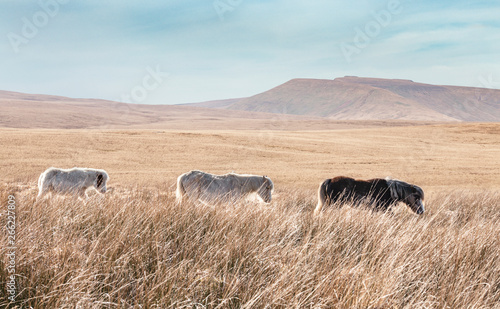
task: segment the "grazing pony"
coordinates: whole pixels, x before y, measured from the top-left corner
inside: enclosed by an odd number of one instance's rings
[[[199,200],[204,203],[217,202],[235,202],[247,197],[249,195],[255,193],[259,196],[261,200],[267,203],[271,202],[274,185],[270,178],[266,176],[242,175],[231,173],[223,175],[215,175],[196,170],[182,174],[178,177],[176,193],[177,202],[181,203],[184,198],[195,200]]]
[[[107,172],[101,169],[82,168],[62,169],[51,167],[41,174],[38,180],[39,193],[37,198],[40,198],[47,194],[52,192],[58,194],[75,195],[82,199],[87,199],[87,194],[86,193],[87,189],[93,186],[97,192],[104,194],[107,190],[106,184],[109,179]]]
[[[384,211],[389,210],[392,206],[401,201],[408,205],[416,214],[423,214],[425,210],[423,201],[424,199],[424,192],[420,187],[398,180],[388,178],[384,179],[358,180],[348,177],[340,176],[332,179],[327,179],[319,186],[318,195],[318,203],[313,213],[317,214],[321,211],[324,205],[329,205],[338,202],[342,202],[351,201],[357,204],[364,201],[368,202],[376,210],[380,210]]]

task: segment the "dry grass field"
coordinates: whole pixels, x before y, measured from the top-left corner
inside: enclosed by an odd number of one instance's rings
[[[279,130],[209,130],[187,131],[159,130],[58,130],[0,129],[0,161],[2,177],[0,192],[2,227],[7,226],[6,206],[10,194],[16,198],[16,301],[12,304],[27,308],[289,308],[500,308],[500,124],[459,123],[442,125],[408,126],[372,126],[368,128],[299,131]],[[329,208],[318,217],[311,215],[316,202],[316,188],[323,179],[336,175],[345,175],[361,178],[392,176],[421,186],[426,193],[426,214],[418,217],[402,204],[390,215],[351,207]],[[187,203],[176,206],[174,197],[175,179],[181,172],[198,169],[216,173],[238,172],[269,175],[275,183],[275,196],[271,204],[248,203],[208,206]],[[107,185],[115,190],[104,196],[92,195],[86,204],[70,197],[36,201],[38,175],[49,166],[66,167],[80,166],[106,169],[112,178]],[[8,306],[7,292],[8,234],[2,228],[0,270],[0,307]]]
[[[391,176],[419,184],[426,189],[449,189],[500,188],[500,124],[458,124],[411,126],[396,126],[350,129],[297,131],[277,130],[208,130],[186,131],[160,130],[46,130],[0,129],[0,151],[2,178],[6,181],[36,182],[40,173],[50,166],[70,168],[74,166],[103,168],[108,171],[111,177],[110,185],[170,186],[175,184],[176,177],[183,172],[196,169],[217,173],[231,172],[265,174],[271,177],[278,188],[291,186],[315,189],[323,179],[336,175],[349,175],[360,178],[367,178]]]

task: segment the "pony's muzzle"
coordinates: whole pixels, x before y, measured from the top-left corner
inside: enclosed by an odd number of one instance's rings
[[[420,215],[424,213],[425,211],[425,207],[423,201],[419,200],[415,202],[417,203],[416,204],[417,208],[415,212]]]

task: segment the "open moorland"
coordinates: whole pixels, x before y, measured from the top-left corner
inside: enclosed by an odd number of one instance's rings
[[[104,168],[110,173],[111,179],[110,185],[171,186],[175,184],[176,177],[182,173],[194,169],[198,169],[220,174],[229,172],[263,174],[270,176],[278,189],[289,186],[314,190],[321,181],[334,175],[348,175],[359,178],[390,177],[403,179],[421,185],[428,190],[499,189],[500,151],[500,125],[493,123],[453,123],[441,125],[384,126],[353,129],[289,131],[285,130],[209,130],[186,131],[164,130],[34,130],[0,129],[2,180],[36,183],[39,174],[50,166],[70,168],[74,166]]]
[[[251,308],[277,307],[320,308],[500,308],[500,125],[492,123],[407,124],[372,123],[364,128],[363,122],[333,129],[299,130],[273,120],[279,130],[236,130],[98,129],[92,130],[0,129],[2,227],[7,225],[6,206],[10,196],[15,198],[16,238],[15,260],[16,304],[24,308]],[[346,206],[328,208],[318,217],[313,216],[317,187],[323,179],[337,175],[368,178],[389,176],[417,184],[426,192],[426,213],[419,217],[400,204],[391,215]],[[176,205],[174,193],[176,176],[193,168],[216,173],[238,172],[269,175],[275,183],[275,196],[270,204],[244,202],[240,204],[210,206],[187,203]],[[36,201],[38,175],[49,166],[66,167],[93,167],[106,169],[112,178],[107,185],[115,189],[105,195],[91,194],[86,203],[69,197]],[[2,256],[0,268],[0,308],[8,305],[6,283],[9,279],[8,235],[0,234]]]

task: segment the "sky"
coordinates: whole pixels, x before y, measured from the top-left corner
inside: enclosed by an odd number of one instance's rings
[[[417,82],[491,88],[500,88],[500,1],[362,0],[315,0],[309,1],[287,0],[146,0],[139,1],[118,0],[0,0],[0,90],[57,95],[79,98],[97,98],[130,103],[153,104],[179,104],[251,96],[268,90],[294,78],[332,79],[345,76],[409,79]]]

